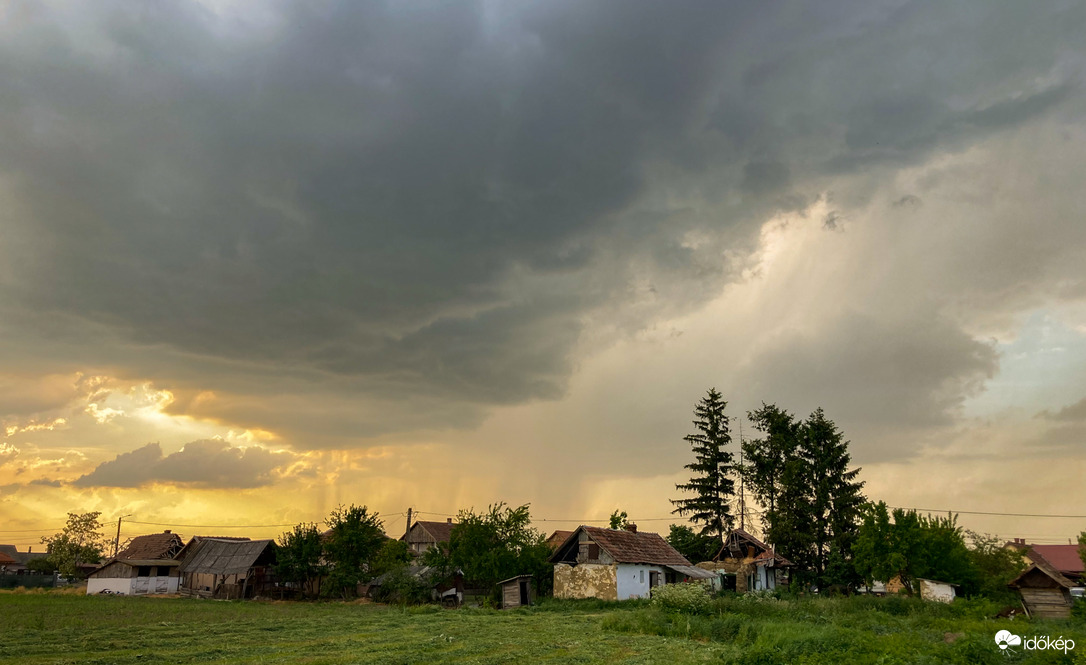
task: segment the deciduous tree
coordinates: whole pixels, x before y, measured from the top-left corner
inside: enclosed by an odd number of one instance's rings
[[[424,558],[424,562],[438,569],[462,571],[469,583],[496,592],[496,582],[518,575],[526,574],[533,575],[539,592],[547,592],[552,582],[552,568],[548,561],[551,552],[542,534],[532,528],[528,504],[512,509],[501,502],[490,506],[486,512],[476,513],[472,510],[460,511],[457,520],[457,525],[452,531],[447,549],[432,549]]]
[[[890,511],[885,503],[881,502],[864,508],[862,522],[852,549],[854,566],[859,575],[869,584],[876,580],[887,582],[897,577],[909,594],[915,594],[917,578],[929,578],[960,585],[975,586],[978,574],[964,541],[964,534],[953,515],[927,517],[910,510],[894,509]]]
[[[323,562],[324,551],[321,533],[316,524],[310,523],[303,523],[295,526],[292,531],[284,533],[280,536],[275,569],[277,577],[281,580],[295,585],[302,590],[303,595],[314,597],[319,596],[322,578],[328,571]]]
[[[383,524],[377,513],[369,513],[367,507],[352,505],[348,507],[338,506],[325,521],[330,530],[325,538],[324,549],[330,570],[327,580],[327,590],[348,598],[354,594],[358,583],[371,577],[370,566],[386,538],[383,532]]]
[[[616,509],[611,515],[609,528],[614,530],[623,529],[628,525],[628,515],[626,511],[620,511]]]
[[[104,527],[99,520],[101,513],[97,512],[69,513],[67,523],[61,532],[41,539],[42,543],[47,546],[48,560],[52,568],[66,577],[73,577],[77,572],[80,564],[100,562],[105,549],[106,537],[100,530]]]

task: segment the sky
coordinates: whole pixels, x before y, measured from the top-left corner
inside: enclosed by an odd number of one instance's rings
[[[183,534],[275,536],[299,521],[321,522],[337,504],[367,504],[397,536],[409,507],[428,520],[495,503],[529,504],[538,529],[572,528],[624,509],[643,530],[666,532],[684,473],[694,404],[713,386],[724,394],[737,438],[745,412],[771,402],[802,417],[821,406],[843,431],[869,497],[895,506],[961,511],[960,525],[1003,537],[1060,543],[1086,529],[1086,6],[1078,1],[928,3],[900,0],[810,2],[501,1],[455,2],[171,0],[149,3],[3,0],[0,17],[0,541],[25,548],[62,527],[67,512],[101,511],[105,523],[125,516],[123,538],[168,528]]]

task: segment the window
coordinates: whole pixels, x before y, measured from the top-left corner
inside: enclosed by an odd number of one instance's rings
[[[640,583],[644,585],[645,579],[645,571],[641,569],[640,574]]]
[[[151,577],[151,566],[139,566],[137,569],[137,577]]]

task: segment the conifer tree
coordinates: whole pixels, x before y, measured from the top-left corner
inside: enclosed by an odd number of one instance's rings
[[[783,496],[787,500],[786,478],[796,474],[788,466],[788,462],[794,458],[798,447],[801,424],[792,414],[774,405],[768,405],[763,402],[761,409],[749,412],[747,417],[762,436],[742,443],[745,459],[745,465],[742,471],[747,486],[752,492],[756,501],[763,507],[762,524],[768,538]]]
[[[734,520],[730,505],[735,493],[733,454],[727,448],[731,441],[728,416],[724,412],[727,405],[719,392],[712,388],[695,406],[696,419],[692,422],[698,432],[685,436],[684,440],[690,443],[696,460],[684,467],[694,473],[689,482],[676,485],[676,489],[693,494],[695,496],[670,501],[676,508],[672,512],[688,518],[696,524],[701,524],[700,534],[713,537],[722,544],[724,534],[733,528]]]
[[[809,542],[807,568],[813,581],[821,587],[833,584],[848,584],[854,580],[846,579],[852,569],[850,562],[852,545],[855,539],[865,498],[862,492],[863,482],[856,480],[860,468],[850,468],[851,457],[843,434],[819,407],[803,424],[799,447],[799,457],[803,460],[809,485],[809,502],[805,511],[809,516],[806,529]]]

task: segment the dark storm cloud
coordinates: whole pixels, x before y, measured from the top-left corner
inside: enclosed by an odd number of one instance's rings
[[[735,384],[745,387],[751,395],[805,412],[822,405],[831,417],[854,426],[866,435],[881,429],[883,438],[895,431],[917,431],[948,423],[966,396],[976,393],[997,368],[996,350],[973,339],[938,317],[896,321],[854,313],[837,317],[827,330],[782,335],[770,341],[759,355],[750,359]],[[911,448],[876,450],[868,444],[864,451],[874,457],[913,453]]]
[[[1058,70],[1061,54],[1079,44],[1082,6],[1058,3],[941,5],[910,3],[456,3],[426,6],[373,2],[307,2],[216,14],[194,3],[160,2],[134,7],[126,4],[17,5],[0,41],[0,168],[14,215],[3,218],[8,266],[0,274],[6,320],[27,322],[56,311],[75,318],[74,332],[91,325],[120,339],[118,349],[83,350],[123,366],[125,344],[160,349],[156,362],[202,366],[224,360],[253,380],[248,389],[259,393],[267,371],[332,374],[354,380],[352,391],[490,404],[560,396],[574,361],[570,356],[589,312],[630,297],[635,276],[692,305],[715,289],[665,286],[725,279],[720,249],[706,262],[682,241],[691,229],[739,243],[772,211],[814,201],[827,175],[856,174],[873,164],[909,164],[935,151],[962,149],[979,137],[1031,121],[1065,104],[1080,81]],[[654,204],[653,193],[679,186],[707,210],[681,219]],[[987,370],[986,360],[963,342],[945,367]],[[41,334],[30,324],[8,323],[25,339]],[[1018,40],[1025,18],[1036,33]]]
[[[274,480],[273,471],[291,461],[292,456],[287,453],[269,451],[259,447],[235,448],[226,442],[217,440],[202,440],[188,443],[178,452],[164,456],[160,444],[152,443],[130,452],[119,454],[115,459],[101,463],[93,471],[78,478],[72,484],[78,487],[137,487],[153,482],[196,486],[208,488],[249,488],[267,485]]]

